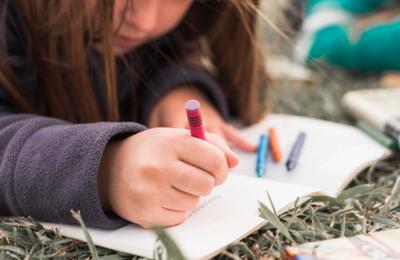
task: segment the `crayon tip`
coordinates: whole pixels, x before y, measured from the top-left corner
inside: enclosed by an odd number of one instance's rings
[[[264,177],[266,172],[267,172],[267,171],[266,167],[259,165],[261,166],[257,166],[256,173],[257,171],[257,177]]]
[[[296,162],[291,160],[290,160],[286,162],[286,165],[287,171],[291,172],[289,171],[291,171],[295,168],[296,164]]]
[[[186,110],[193,111],[195,111],[199,109],[200,108],[200,104],[198,100],[192,99],[190,100],[188,100],[185,105]]]

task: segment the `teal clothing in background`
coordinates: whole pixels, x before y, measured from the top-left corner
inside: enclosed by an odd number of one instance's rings
[[[350,12],[357,14],[363,14],[367,13],[372,12],[386,4],[391,4],[389,3],[393,1],[381,0],[310,0],[307,1],[306,14],[308,15],[314,11],[319,5],[328,5],[337,7],[342,8]]]
[[[362,19],[367,15],[375,13],[383,8],[391,5],[394,1],[376,0],[308,0],[305,12],[305,19],[301,33],[297,43],[295,54],[299,60],[309,65],[312,65],[320,61],[324,61],[347,69],[363,71],[375,71],[400,70],[400,17],[389,22],[370,25],[357,33],[354,26],[358,19]]]

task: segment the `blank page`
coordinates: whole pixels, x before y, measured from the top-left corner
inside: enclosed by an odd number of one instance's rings
[[[320,191],[333,195],[338,193],[364,168],[376,161],[389,155],[390,151],[381,145],[357,128],[341,124],[320,120],[296,116],[282,115],[270,115],[265,119],[256,125],[242,131],[244,136],[256,144],[261,133],[268,133],[269,127],[274,127],[276,130],[281,149],[283,155],[280,163],[274,163],[270,155],[267,163],[267,172],[264,178],[288,183],[311,187]],[[296,168],[289,173],[286,169],[285,164],[293,144],[301,131],[306,132],[306,139]],[[250,176],[256,177],[256,154],[249,154],[237,152],[242,161],[238,165],[233,172]]]

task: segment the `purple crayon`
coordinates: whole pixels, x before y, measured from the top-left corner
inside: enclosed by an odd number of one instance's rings
[[[296,166],[302,149],[305,139],[306,136],[305,133],[301,132],[298,136],[293,146],[288,159],[286,163],[286,167],[288,171],[292,171]]]

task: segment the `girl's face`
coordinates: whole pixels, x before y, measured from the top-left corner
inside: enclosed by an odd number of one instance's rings
[[[115,0],[114,11],[114,20],[113,22],[114,30],[118,30],[113,39],[113,44],[115,55],[121,55],[150,40],[160,37],[173,29],[182,19],[188,10],[193,0]]]

